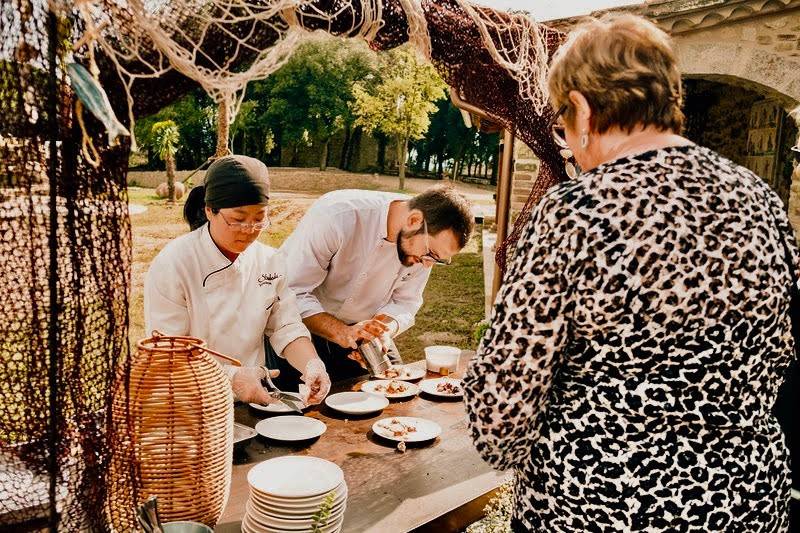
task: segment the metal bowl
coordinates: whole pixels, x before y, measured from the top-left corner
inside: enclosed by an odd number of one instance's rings
[[[213,533],[213,529],[201,523],[186,521],[177,521],[165,523],[162,526],[164,533]]]

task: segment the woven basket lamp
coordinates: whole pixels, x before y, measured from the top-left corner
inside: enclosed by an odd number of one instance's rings
[[[238,361],[208,349],[202,339],[179,336],[166,336],[153,331],[153,336],[137,343],[138,350],[130,370],[128,404],[130,419],[126,415],[126,395],[124,386],[117,387],[113,405],[113,416],[117,424],[127,424],[141,481],[137,497],[139,504],[152,495],[158,496],[158,510],[162,521],[192,520],[214,527],[227,503],[231,480],[233,441],[233,397],[229,379],[221,366],[210,354],[223,358],[240,367]]]

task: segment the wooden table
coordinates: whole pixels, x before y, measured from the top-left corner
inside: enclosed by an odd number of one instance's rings
[[[246,475],[253,464],[272,458],[289,454],[315,456],[335,462],[343,469],[349,492],[343,531],[391,533],[409,531],[476,499],[493,490],[503,482],[504,474],[495,471],[482,460],[474,449],[466,427],[464,407],[462,401],[442,401],[429,397],[419,396],[407,401],[394,401],[381,413],[364,417],[340,414],[323,405],[308,410],[304,415],[322,420],[327,424],[327,431],[317,441],[300,446],[286,446],[257,437],[251,440],[243,452],[235,454],[230,497],[216,530],[220,533],[238,532],[249,494]],[[436,421],[442,428],[441,437],[423,446],[409,444],[406,453],[399,453],[394,443],[375,436],[370,428],[377,419],[392,416],[417,416]],[[268,414],[240,404],[235,411],[236,421],[252,427]],[[331,393],[359,389],[363,379],[336,383]],[[464,369],[466,362],[474,353],[465,351],[461,355],[460,369]],[[429,372],[427,378],[441,377]],[[424,360],[413,364],[424,366]]]

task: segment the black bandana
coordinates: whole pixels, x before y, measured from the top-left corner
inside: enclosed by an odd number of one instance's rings
[[[214,209],[231,208],[249,205],[264,205],[268,203],[270,186],[267,167],[264,163],[254,158],[240,155],[230,155],[216,160],[209,167],[205,176],[205,204]]]

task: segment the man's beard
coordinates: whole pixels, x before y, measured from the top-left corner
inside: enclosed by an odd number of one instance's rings
[[[403,244],[404,239],[408,239],[418,233],[418,231],[409,231],[407,232],[402,230],[397,234],[396,244],[397,252],[399,261],[405,266],[410,267],[417,263],[410,259],[411,255],[404,251]]]

